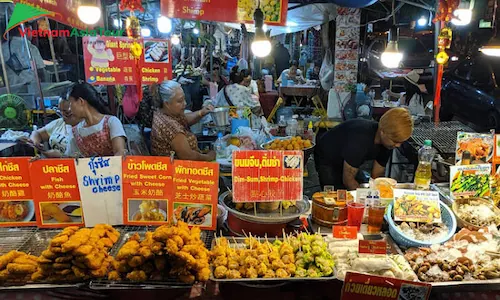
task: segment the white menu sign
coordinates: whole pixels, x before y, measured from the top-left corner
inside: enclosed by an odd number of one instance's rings
[[[123,223],[122,192],[122,156],[114,156],[112,157],[99,157],[87,158],[75,160],[75,164],[85,221],[85,226],[92,227],[100,223],[104,223],[112,225],[119,225]]]

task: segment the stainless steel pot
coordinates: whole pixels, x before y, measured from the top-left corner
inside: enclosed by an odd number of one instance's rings
[[[229,108],[218,107],[220,108],[216,108],[211,112],[210,113],[212,118],[216,126],[219,127],[228,126],[229,124]]]

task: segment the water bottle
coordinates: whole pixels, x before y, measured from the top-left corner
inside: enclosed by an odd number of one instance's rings
[[[221,132],[219,132],[218,135],[218,137],[214,145],[215,150],[217,159],[223,158],[225,155],[224,147],[224,143],[222,139],[223,136]]]
[[[414,182],[417,190],[429,190],[432,176],[432,162],[436,153],[432,146],[432,140],[425,140],[423,147],[419,150],[418,154],[419,158],[419,163],[415,174],[415,178]]]

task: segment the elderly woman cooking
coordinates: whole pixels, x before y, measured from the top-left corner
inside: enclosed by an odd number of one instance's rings
[[[159,91],[162,102],[162,108],[154,113],[151,137],[151,145],[152,155],[161,156],[169,156],[172,150],[175,152],[177,158],[185,160],[202,161],[214,161],[216,157],[215,151],[211,151],[206,154],[201,153],[198,148],[196,136],[190,130],[188,127],[198,122],[211,111],[211,107],[206,107],[196,112],[184,114],[186,105],[184,93],[180,84],[174,81],[165,81],[159,86]]]

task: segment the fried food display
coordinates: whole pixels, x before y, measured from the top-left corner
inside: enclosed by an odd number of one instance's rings
[[[51,203],[41,203],[41,210],[43,219],[46,221],[53,219],[54,219],[59,223],[67,223],[72,221],[72,219],[65,213],[62,210],[58,205]]]
[[[119,240],[120,233],[111,226],[106,224],[99,224],[92,228],[79,228],[75,226],[67,227],[52,239],[48,248],[44,251],[38,259],[38,267],[31,277],[32,281],[44,281],[55,282],[62,281],[66,282],[70,281],[86,280],[92,278],[102,278],[107,276],[112,264],[113,259],[108,253],[109,249]]]
[[[24,201],[2,201],[4,202],[0,202],[0,218],[11,221],[18,221],[22,220],[28,215],[29,209],[27,203]]]
[[[297,136],[289,139],[276,139],[271,142],[264,145],[264,149],[267,150],[303,150],[312,147],[312,144],[310,140],[304,140],[301,136]]]
[[[131,236],[125,244],[120,249],[113,264],[113,270],[108,276],[108,280],[119,280],[144,281],[149,279],[176,278],[185,283],[193,283],[196,281],[204,282],[208,280],[210,275],[209,262],[209,253],[200,237],[200,229],[195,227],[190,229],[186,223],[178,221],[177,225],[164,225],[159,227],[153,232],[147,232],[142,240],[138,233]]]
[[[327,246],[320,235],[312,235],[302,234],[297,237],[287,237],[282,241],[276,240],[271,244],[267,239],[262,243],[257,239],[251,236],[245,240],[246,248],[241,249],[235,240],[232,245],[226,238],[217,238],[216,245],[211,252],[211,261],[214,271],[214,277],[219,279],[260,278],[316,277],[331,276],[333,273],[333,259],[327,250]]]
[[[20,283],[24,283],[30,280],[32,275],[37,269],[38,262],[37,264],[38,257],[14,250],[0,256],[0,283],[5,284],[3,283],[13,284]]]

